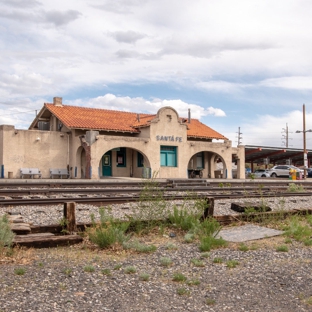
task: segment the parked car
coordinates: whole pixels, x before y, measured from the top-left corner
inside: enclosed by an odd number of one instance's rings
[[[256,171],[255,169],[254,176],[256,178],[270,177],[270,174],[268,169],[257,169]]]
[[[301,169],[291,165],[277,165],[270,169],[269,168],[269,173],[271,177],[289,177],[290,172],[291,168],[292,170],[296,170],[296,172],[301,172],[303,175],[304,170]]]
[[[308,168],[306,169],[307,171],[307,175],[308,177],[312,177],[312,168]]]

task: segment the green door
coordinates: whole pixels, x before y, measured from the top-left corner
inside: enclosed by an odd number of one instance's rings
[[[103,174],[103,176],[110,176],[112,175],[111,158],[111,151],[106,152],[102,158]]]

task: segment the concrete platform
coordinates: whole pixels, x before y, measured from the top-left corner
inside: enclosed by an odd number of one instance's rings
[[[238,226],[226,229],[222,229],[217,236],[218,238],[222,237],[225,240],[231,242],[243,242],[252,240],[256,240],[264,238],[282,235],[285,232],[277,230],[259,226],[251,224],[246,224],[248,225]]]

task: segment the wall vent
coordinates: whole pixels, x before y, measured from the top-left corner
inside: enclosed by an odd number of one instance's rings
[[[38,129],[40,130],[49,131],[50,129],[50,124],[49,122],[39,121],[38,124]]]

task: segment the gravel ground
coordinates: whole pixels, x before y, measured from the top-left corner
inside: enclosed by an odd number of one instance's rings
[[[266,243],[260,241],[252,244],[247,252],[239,251],[236,244],[210,252],[208,256],[199,252],[197,245],[179,242],[179,237],[164,237],[159,241],[151,241],[159,248],[152,254],[136,254],[120,251],[92,251],[82,245],[63,248],[34,250],[26,256],[27,260],[22,258],[16,263],[0,265],[0,312],[22,311],[82,311],[220,311],[312,311],[312,248],[305,248],[294,243],[288,252],[276,252],[274,246],[281,243],[280,238],[268,239]],[[172,281],[175,273],[181,273],[188,279],[184,282]],[[239,264],[234,268],[229,268],[226,262],[231,260],[236,260]],[[13,271],[17,268],[25,268],[25,275],[18,275]],[[169,267],[162,264],[164,257],[173,261]],[[127,273],[129,266],[137,271],[131,274]],[[105,269],[110,269],[111,275],[102,274]],[[221,258],[223,263],[214,263],[215,258]],[[142,280],[144,274],[148,274],[148,281]],[[200,260],[197,265],[193,264],[192,259]],[[93,272],[86,272],[87,268],[95,269]]]
[[[100,251],[85,242],[79,245],[63,248],[32,250],[16,250],[13,258],[0,260],[0,312],[53,311],[79,311],[83,312],[112,311],[284,311],[312,311],[312,249],[296,242],[288,245],[289,252],[276,252],[276,246],[285,245],[283,237],[268,238],[256,241],[246,242],[249,251],[239,251],[239,244],[231,243],[228,247],[212,251],[208,254],[200,253],[197,243],[187,244],[183,242],[183,237],[177,232],[173,238],[170,234],[150,236],[144,239],[146,244],[153,244],[157,246],[155,253],[141,254],[117,249]],[[56,206],[47,213],[43,207],[17,207],[17,211],[22,213],[24,219],[37,224],[51,224],[51,220],[59,220],[62,216],[62,206]],[[272,209],[308,208],[308,198],[294,198],[285,199],[270,199]],[[79,222],[90,222],[90,213],[97,213],[97,207],[84,205],[78,207],[77,218]],[[230,200],[216,201],[215,214],[234,214],[229,208]],[[182,273],[187,279],[183,282],[172,281],[175,273]],[[131,209],[116,206],[116,216],[120,216]],[[237,266],[230,269],[228,261],[237,260]],[[24,269],[26,274],[18,275],[15,269]],[[168,266],[163,265],[164,258],[173,262]],[[134,274],[126,273],[130,268],[135,269]],[[222,259],[222,263],[214,263],[216,258]],[[110,275],[106,275],[104,270],[110,270]]]

